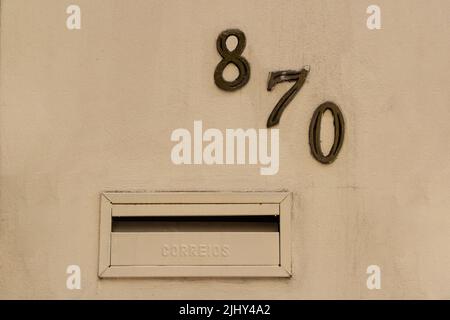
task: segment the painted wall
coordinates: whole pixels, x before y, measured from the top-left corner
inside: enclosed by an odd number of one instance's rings
[[[450,124],[450,58],[450,1],[377,0],[382,12],[382,29],[370,31],[366,26],[366,8],[373,2],[357,0],[339,1],[310,0],[282,1],[228,1],[2,0],[1,4],[0,215],[0,298],[255,298],[259,299],[342,298],[450,298]],[[97,279],[99,211],[99,193],[108,190],[216,190],[221,191],[288,190],[294,193],[293,222],[293,277],[289,279],[141,279],[101,280]],[[172,131],[178,127],[192,129],[194,120],[202,120],[205,128],[264,128],[269,112],[291,84],[279,84],[271,93],[266,90],[268,71],[298,69],[305,65],[312,66],[306,84],[285,112],[280,125],[280,170],[276,176],[261,176],[257,166],[175,166],[170,159]],[[344,145],[336,162],[326,167],[311,157],[308,142],[308,124],[316,107],[328,99],[340,105],[347,125]],[[219,32],[232,27],[241,28],[248,38],[244,54],[253,69],[249,84],[233,94],[217,89],[212,76],[220,58],[214,45]],[[82,30],[70,31],[66,29],[66,7],[75,2],[82,10]],[[66,289],[66,268],[75,263],[82,269],[82,290]],[[382,269],[382,290],[368,290],[366,268],[374,263]]]

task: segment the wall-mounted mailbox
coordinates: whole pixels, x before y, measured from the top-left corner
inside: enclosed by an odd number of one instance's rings
[[[110,277],[289,277],[291,272],[290,232],[291,194],[286,192],[171,192],[149,193],[109,192],[101,195],[100,247],[99,260],[99,277],[105,278]]]

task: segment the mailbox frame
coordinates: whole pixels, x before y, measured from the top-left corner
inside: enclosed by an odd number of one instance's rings
[[[291,277],[292,273],[291,252],[291,226],[292,194],[288,192],[155,192],[151,193],[143,192],[103,192],[100,197],[100,227],[99,250],[99,263],[98,274],[99,278],[170,277],[256,277]],[[221,215],[224,205],[234,204],[232,211],[227,210],[227,214],[237,215],[242,214],[248,215],[264,213],[264,205],[277,205],[279,218],[279,265],[269,266],[220,266],[160,266],[156,265],[146,266],[117,266],[111,265],[111,232],[113,211],[128,205],[132,206],[137,205],[155,205],[160,208],[165,205],[175,205],[179,208],[186,204],[193,205],[188,207],[207,208],[213,209],[206,212],[194,211],[204,215],[214,211],[214,205],[218,205],[216,215]],[[137,211],[138,215],[140,207],[136,206]],[[189,211],[184,214],[190,215]]]

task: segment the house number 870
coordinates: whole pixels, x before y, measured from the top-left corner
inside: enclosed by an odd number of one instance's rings
[[[334,102],[325,102],[316,108],[310,123],[309,132],[309,141],[311,153],[314,158],[321,163],[326,164],[331,164],[336,158],[343,144],[345,128],[344,118],[340,109]],[[221,89],[227,91],[235,91],[245,86],[248,82],[250,78],[250,66],[248,62],[242,55],[246,45],[246,39],[245,35],[241,30],[235,29],[230,29],[222,32],[217,39],[216,45],[219,53],[223,59],[217,66],[214,73],[215,84]],[[299,71],[290,70],[270,72],[268,81],[267,90],[270,91],[279,83],[284,82],[294,82],[294,84],[280,99],[272,111],[267,122],[267,127],[269,128],[279,124],[282,114],[286,108],[303,86],[309,73],[309,68],[306,67]],[[332,113],[334,125],[334,139],[333,144],[328,154],[324,156],[321,146],[320,137],[322,116],[327,110]],[[237,67],[239,74],[235,80],[229,81],[225,80],[222,73],[229,64],[233,64]],[[235,36],[238,41],[235,49],[231,51],[226,47],[226,41],[231,36]]]

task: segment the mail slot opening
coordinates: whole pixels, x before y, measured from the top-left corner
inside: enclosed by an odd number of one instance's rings
[[[113,217],[112,222],[112,232],[279,232],[279,216],[272,216],[162,216],[140,217],[133,216],[131,217]]]

